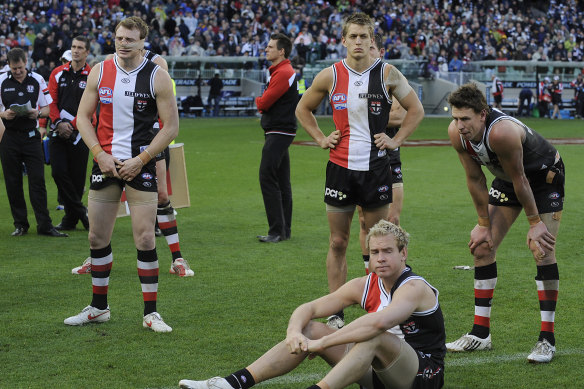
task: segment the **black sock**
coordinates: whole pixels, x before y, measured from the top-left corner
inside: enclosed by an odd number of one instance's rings
[[[246,389],[250,388],[255,385],[255,381],[253,377],[250,372],[246,368],[241,370],[237,371],[228,376],[224,377],[227,382],[235,389]]]
[[[313,385],[307,388],[308,389],[322,389],[321,387],[315,384],[316,385]]]
[[[342,309],[341,311],[339,311],[336,313],[334,314],[339,317],[344,321],[344,312]]]

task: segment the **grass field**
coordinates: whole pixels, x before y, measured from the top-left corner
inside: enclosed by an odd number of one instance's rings
[[[71,233],[68,239],[44,238],[32,233],[16,239],[9,236],[13,228],[2,176],[0,186],[0,388],[174,388],[182,378],[199,379],[226,374],[246,366],[284,336],[288,319],[295,306],[326,293],[325,259],[328,242],[328,228],[323,201],[324,175],[327,152],[316,147],[294,145],[290,148],[294,205],[292,240],[276,244],[260,244],[254,236],[268,232],[258,181],[258,168],[264,137],[257,118],[226,119],[183,119],[178,142],[184,142],[192,207],[177,210],[182,252],[196,272],[193,278],[182,280],[168,274],[171,256],[163,237],[157,240],[161,270],[158,307],[166,322],[175,329],[169,334],[157,334],[142,328],[142,300],[129,218],[118,219],[112,240],[114,259],[109,298],[113,318],[107,323],[82,327],[66,327],[62,319],[77,313],[91,301],[91,277],[70,275],[70,269],[80,264],[88,255],[87,233],[80,229]],[[556,319],[557,355],[549,365],[530,365],[525,359],[537,339],[540,324],[533,259],[524,242],[528,224],[521,216],[500,248],[498,258],[499,280],[494,298],[492,318],[493,351],[446,356],[446,388],[582,388],[581,370],[584,363],[584,337],[582,329],[583,242],[584,198],[584,155],[582,145],[557,145],[567,167],[567,196],[557,249],[561,281]],[[412,267],[440,290],[440,299],[445,317],[448,342],[470,330],[473,318],[473,271],[453,270],[453,266],[473,264],[466,243],[476,218],[459,161],[451,147],[406,147],[402,149],[405,195],[402,224],[412,235],[408,259]],[[327,364],[317,359],[305,362],[291,374],[259,385],[266,388],[306,388],[327,372]],[[553,121],[534,118],[527,123],[548,138],[584,138],[582,121]],[[426,118],[411,139],[446,139],[447,118]],[[358,226],[355,218],[348,256],[350,278],[364,275],[357,235]],[[56,210],[56,190],[47,168],[49,206],[55,225],[63,214]],[[346,310],[349,321],[363,314],[359,307]],[[323,130],[332,131],[331,119],[321,119]],[[297,140],[310,140],[301,128]],[[30,207],[31,233],[35,225]]]

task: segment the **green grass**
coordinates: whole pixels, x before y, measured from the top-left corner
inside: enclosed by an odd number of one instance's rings
[[[0,388],[58,388],[172,388],[183,378],[199,379],[226,374],[246,366],[284,336],[288,317],[297,305],[326,293],[325,259],[328,239],[328,227],[322,199],[327,152],[315,147],[291,146],[294,215],[291,240],[278,244],[259,244],[254,236],[268,231],[257,176],[264,135],[256,118],[215,120],[209,119],[182,120],[178,141],[184,142],[192,207],[177,211],[182,252],[196,272],[195,277],[181,280],[167,274],[171,256],[162,237],[157,240],[161,271],[159,287],[159,310],[173,330],[172,334],[156,334],[141,328],[142,304],[129,218],[118,219],[112,240],[114,259],[109,298],[113,318],[107,323],[76,328],[64,326],[63,319],[76,313],[91,301],[91,277],[70,275],[70,269],[80,264],[88,254],[87,233],[82,230],[73,231],[68,239],[44,238],[32,233],[20,238],[11,238],[12,220],[0,174],[0,279]],[[527,222],[520,218],[500,248],[498,257],[499,279],[493,305],[492,327],[494,351],[446,356],[446,388],[569,388],[581,385],[578,371],[584,363],[582,296],[583,210],[584,155],[581,146],[558,146],[567,167],[567,200],[557,245],[561,282],[556,319],[558,354],[551,364],[540,366],[527,364],[525,357],[535,342],[540,326],[533,259],[525,245]],[[406,196],[401,224],[412,234],[409,264],[439,289],[449,341],[469,330],[473,319],[472,271],[452,270],[452,266],[473,264],[466,245],[476,217],[457,157],[450,147],[405,147],[402,152]],[[307,361],[287,376],[260,385],[267,388],[305,388],[327,372],[327,365],[318,359]],[[548,137],[582,137],[582,122],[535,119],[528,124]],[[447,118],[426,118],[411,139],[446,139]],[[357,236],[358,224],[355,217],[348,256],[350,278],[363,275]],[[57,192],[47,169],[49,207],[55,225],[63,214],[55,209]],[[363,313],[358,307],[346,310],[350,321]],[[321,119],[323,130],[332,130],[330,119]],[[297,140],[310,139],[301,129]],[[29,217],[34,230],[34,220],[29,206]]]

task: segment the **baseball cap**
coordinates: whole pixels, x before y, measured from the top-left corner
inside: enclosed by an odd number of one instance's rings
[[[554,81],[558,81],[559,80],[559,76],[555,75],[557,76],[554,76],[553,80],[554,78]]]
[[[549,77],[545,77],[544,80],[544,81],[549,82],[550,80],[550,78]]]
[[[62,54],[61,59],[63,59],[69,62],[70,61],[72,61],[72,57],[71,50],[67,50]]]

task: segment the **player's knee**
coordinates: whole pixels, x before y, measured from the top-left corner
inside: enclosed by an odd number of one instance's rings
[[[337,235],[330,237],[330,249],[336,252],[345,252],[348,246],[348,237]]]
[[[477,261],[489,260],[494,257],[495,253],[493,248],[492,250],[487,242],[483,242],[474,249],[473,254],[476,262]]]

